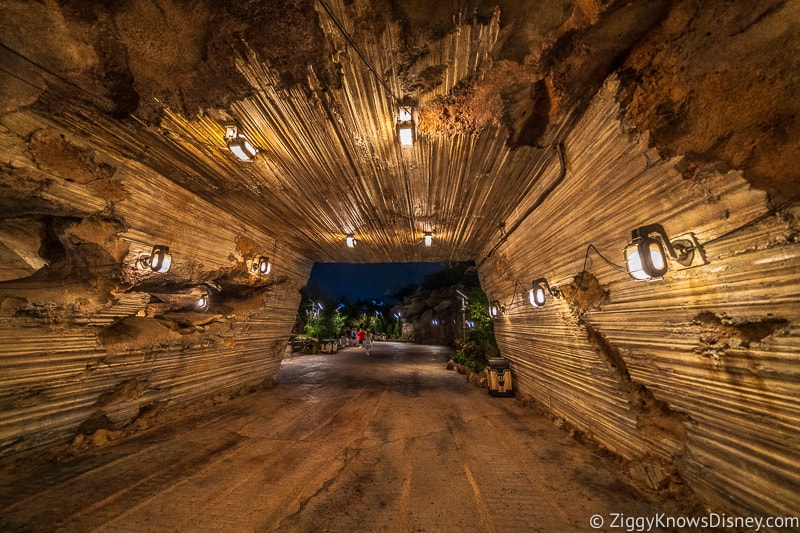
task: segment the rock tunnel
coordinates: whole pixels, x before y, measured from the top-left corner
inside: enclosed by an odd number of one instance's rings
[[[203,1],[141,0],[117,3],[72,0],[0,1],[0,339],[0,454],[5,458],[37,452],[98,428],[123,428],[153,406],[178,405],[274,380],[286,347],[303,288],[315,263],[475,262],[485,293],[502,308],[494,324],[500,351],[512,364],[519,398],[537,402],[614,454],[645,465],[656,478],[677,474],[709,506],[732,514],[793,515],[800,509],[800,366],[800,205],[800,122],[800,3],[775,0],[753,3],[722,0],[508,0],[443,2],[358,0]],[[666,250],[664,271],[648,282],[635,280],[627,271],[623,249],[644,241]],[[529,292],[541,278],[548,281],[545,305],[532,306]]]

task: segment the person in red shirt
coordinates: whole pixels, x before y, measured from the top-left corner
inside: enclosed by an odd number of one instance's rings
[[[363,343],[365,339],[366,335],[366,332],[361,328],[359,328],[356,334],[356,337],[358,342],[358,346],[363,348]]]

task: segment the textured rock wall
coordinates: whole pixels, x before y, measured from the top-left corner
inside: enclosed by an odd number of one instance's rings
[[[529,193],[506,225],[523,220],[503,242],[486,249],[479,271],[486,293],[506,304],[506,313],[494,323],[501,354],[511,360],[519,395],[531,398],[620,456],[665,474],[654,476],[653,486],[668,484],[667,473],[676,471],[714,509],[738,514],[791,515],[798,511],[800,478],[795,466],[800,459],[800,405],[797,400],[800,297],[797,205],[773,213],[769,211],[764,194],[751,189],[738,172],[706,173],[688,180],[681,177],[681,158],[664,160],[649,146],[646,134],[626,130],[619,117],[616,80],[609,80],[563,144],[566,163],[562,181],[556,153],[543,181],[556,186]],[[680,271],[672,266],[662,282],[636,282],[624,272],[622,252],[634,228],[660,222],[671,237],[693,231],[703,248],[707,264]],[[544,307],[532,308],[526,295],[533,279],[541,277],[561,287],[562,299],[550,298]],[[526,207],[536,201],[540,207],[526,217]]]
[[[300,301],[299,289],[306,283],[312,263],[234,214],[218,208],[138,162],[136,156],[102,148],[101,135],[114,140],[114,131],[104,131],[98,118],[96,132],[76,136],[32,112],[6,116],[0,141],[8,172],[27,188],[5,181],[8,220],[2,236],[5,257],[18,257],[19,270],[5,270],[0,294],[0,455],[33,450],[104,431],[129,429],[139,416],[165,405],[180,406],[270,382],[278,370]],[[162,275],[132,267],[139,255],[155,243],[169,245],[174,258],[171,272]],[[199,285],[210,289],[211,305],[205,314],[173,303]],[[246,260],[256,253],[269,253],[273,269],[269,277],[253,277],[246,269]]]

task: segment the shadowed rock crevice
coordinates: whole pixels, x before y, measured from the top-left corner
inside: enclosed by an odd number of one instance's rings
[[[619,380],[620,391],[628,397],[631,407],[636,414],[639,424],[639,429],[643,434],[643,438],[658,443],[662,446],[667,442],[666,449],[672,449],[674,453],[679,453],[684,447],[687,435],[684,423],[687,419],[685,415],[672,410],[668,403],[656,398],[646,385],[634,381],[631,377],[626,363],[619,349],[615,347],[598,331],[586,321],[582,321],[582,325],[586,328],[588,342],[595,348],[596,352],[607,364],[609,369]]]

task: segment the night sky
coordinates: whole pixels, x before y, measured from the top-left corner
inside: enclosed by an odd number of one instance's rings
[[[308,283],[308,287],[319,287],[329,296],[334,299],[346,298],[352,302],[375,299],[388,300],[390,296],[399,290],[410,285],[417,285],[429,274],[442,271],[447,267],[446,263],[385,263],[363,264],[341,263],[316,263],[313,267]]]

